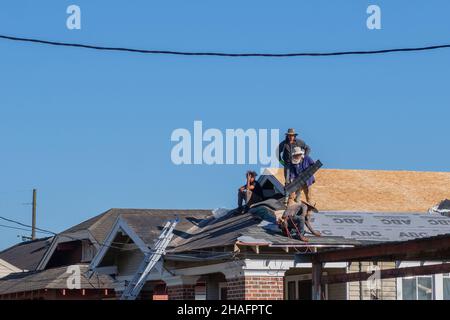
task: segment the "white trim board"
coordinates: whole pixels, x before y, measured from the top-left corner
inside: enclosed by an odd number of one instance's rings
[[[45,253],[38,265],[36,270],[44,270],[46,267],[56,248],[60,243],[64,243],[68,242],[75,241],[89,240],[95,247],[98,251],[99,245],[97,241],[88,230],[84,230],[76,232],[56,235],[53,239],[50,246]]]

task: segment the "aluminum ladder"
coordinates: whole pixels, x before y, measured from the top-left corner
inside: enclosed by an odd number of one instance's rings
[[[177,219],[169,221],[166,223],[160,235],[156,241],[153,249],[146,253],[144,259],[137,270],[133,277],[131,281],[126,287],[120,298],[122,300],[135,300],[137,296],[138,296],[144,285],[148,276],[157,263],[165,253],[166,248],[170,242],[173,236],[173,231],[178,222],[178,217]]]

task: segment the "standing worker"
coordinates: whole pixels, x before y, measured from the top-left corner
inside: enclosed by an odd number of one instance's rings
[[[289,180],[293,181],[300,176],[300,174],[315,163],[313,159],[305,154],[304,150],[299,147],[294,147],[292,158],[292,163],[289,169]],[[295,192],[293,192],[290,196],[289,204],[291,199],[298,203],[302,202],[301,201],[301,192],[303,191],[305,198],[307,202],[312,203],[312,186],[315,182],[314,175],[307,180],[305,185]]]
[[[290,179],[290,168],[292,163],[293,157],[293,152],[295,147],[298,147],[304,150],[306,156],[310,155],[311,149],[303,140],[297,138],[297,134],[293,128],[289,128],[285,135],[286,136],[285,140],[280,143],[278,149],[278,157],[281,164],[283,165],[284,169],[285,185],[287,185],[291,182]],[[287,205],[289,197],[290,196],[286,194],[285,203]]]

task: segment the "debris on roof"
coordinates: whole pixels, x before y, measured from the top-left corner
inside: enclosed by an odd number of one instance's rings
[[[450,217],[450,200],[448,199],[441,201],[440,203],[429,210],[429,213],[434,213],[439,214]]]

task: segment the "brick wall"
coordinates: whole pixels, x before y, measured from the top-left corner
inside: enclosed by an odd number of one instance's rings
[[[194,285],[178,285],[176,286],[172,286],[167,288],[168,296],[169,300],[194,300],[195,296],[195,294]]]
[[[242,277],[231,279],[227,281],[227,298],[230,300],[283,300],[284,296],[284,278],[277,276],[245,276]]]

